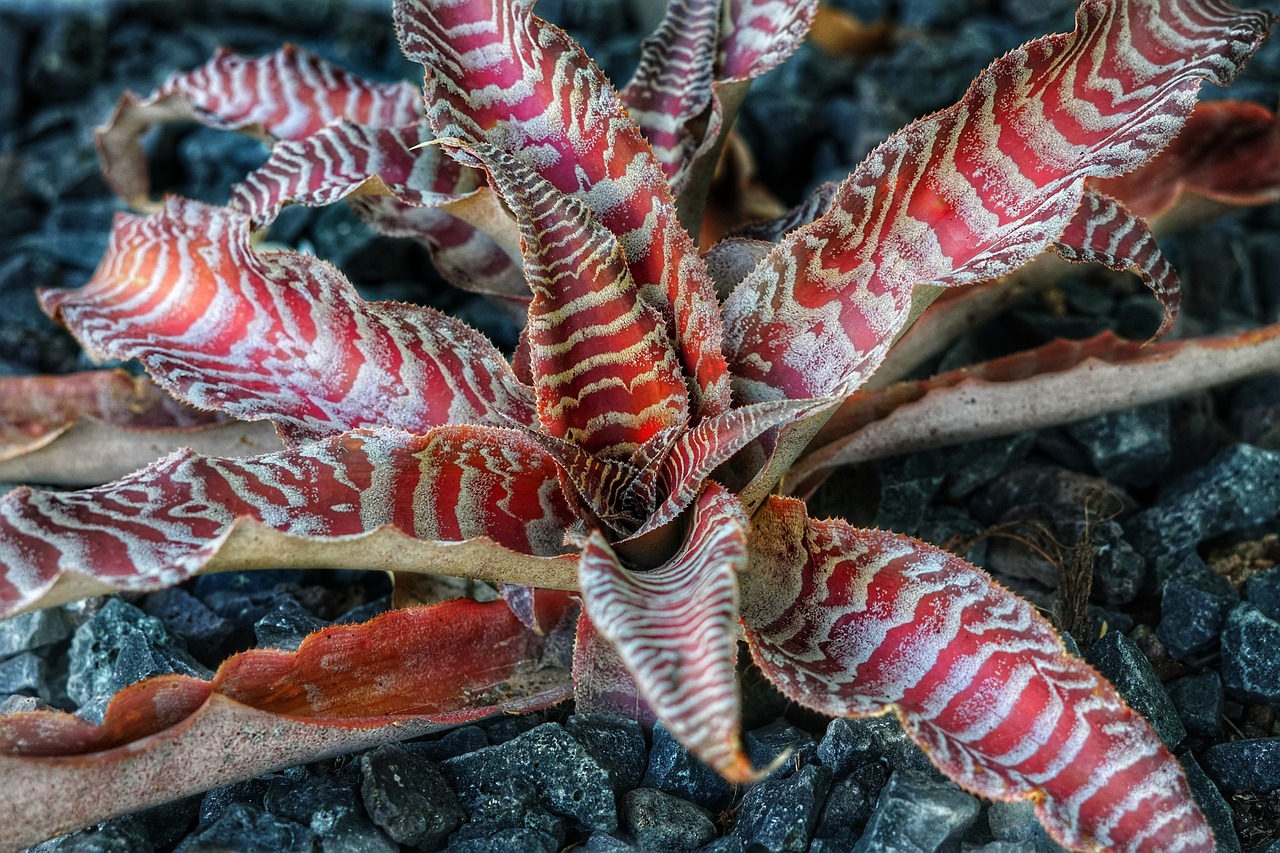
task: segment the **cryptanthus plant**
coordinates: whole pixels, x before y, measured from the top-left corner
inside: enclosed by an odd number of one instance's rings
[[[161,589],[202,572],[268,567],[340,566],[470,577],[501,584],[501,601],[458,600],[392,611],[365,624],[325,628],[292,652],[256,650],[228,659],[209,682],[179,675],[149,679],[119,693],[100,726],[50,711],[0,717],[0,779],[15,818],[0,826],[0,846],[15,847],[119,813],[270,769],[507,710],[540,708],[574,696],[579,710],[615,710],[662,723],[702,760],[738,784],[762,777],[743,752],[736,667],[740,638],[763,674],[794,702],[833,715],[895,714],[940,770],[967,790],[995,799],[1029,799],[1051,836],[1072,849],[1210,850],[1213,836],[1176,759],[1106,681],[1076,657],[1035,609],[956,556],[906,536],[809,518],[802,501],[777,494],[778,485],[826,421],[868,383],[929,292],[1001,277],[1050,249],[1063,258],[1137,270],[1174,321],[1178,284],[1142,219],[1089,183],[1136,170],[1156,157],[1189,118],[1202,81],[1227,85],[1270,28],[1271,16],[1205,0],[1087,0],[1071,33],[1040,38],[992,63],[957,104],[891,135],[842,184],[822,189],[808,206],[700,252],[693,239],[711,169],[746,83],[784,58],[804,36],[817,4],[808,0],[675,0],[628,86],[617,92],[575,42],[520,0],[396,0],[395,20],[403,51],[426,68],[424,88],[365,83],[295,48],[255,60],[224,53],[143,100],[127,97],[99,139],[109,180],[145,214],[119,216],[106,257],[83,290],[44,292],[42,302],[97,357],[138,359],[162,389],[197,408],[274,426],[284,450],[236,459],[179,451],[107,485],[69,493],[16,489],[0,500],[0,611],[10,615],[96,593]],[[449,281],[487,294],[528,319],[512,360],[459,320],[413,305],[364,302],[336,268],[302,252],[256,249],[251,237],[287,203],[326,204],[346,196],[374,228],[424,241]],[[192,119],[276,139],[270,159],[217,207],[173,197],[152,204],[138,137],[149,124]],[[131,385],[101,398],[103,404],[150,392]]]

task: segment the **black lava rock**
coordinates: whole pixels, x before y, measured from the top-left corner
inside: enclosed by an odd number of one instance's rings
[[[1126,526],[1133,547],[1145,556],[1158,581],[1162,581],[1172,567],[1198,544],[1212,537],[1262,523],[1275,517],[1280,508],[1280,451],[1268,451],[1246,444],[1235,444],[1219,453],[1206,465],[1181,477],[1163,491],[1157,504],[1135,515]]]
[[[1245,594],[1249,602],[1256,606],[1261,612],[1271,619],[1280,620],[1280,566],[1274,566],[1269,569],[1250,576],[1245,584]]]
[[[789,776],[803,766],[817,761],[816,743],[810,734],[779,719],[768,725],[745,733],[744,744],[749,758],[753,766],[759,769],[768,767],[781,756],[787,756],[786,760],[776,768],[769,778],[776,779]]]
[[[567,730],[608,773],[615,794],[620,795],[639,786],[648,762],[647,748],[642,730],[637,722],[617,715],[596,713],[570,716],[565,724]]]
[[[648,767],[642,784],[688,800],[713,812],[717,812],[727,807],[733,799],[733,791],[728,782],[716,772],[696,758],[677,741],[660,722],[654,726]]]
[[[1064,430],[1085,452],[1094,470],[1111,482],[1126,486],[1145,486],[1157,480],[1168,465],[1171,457],[1170,412],[1168,404],[1163,402],[1106,414],[1067,425]]]
[[[831,785],[810,845],[810,853],[837,853],[850,849],[861,834],[871,813],[872,801],[853,776],[849,776]]]
[[[26,652],[0,661],[0,696],[18,694],[37,697],[46,703],[51,701],[46,663],[42,658],[30,652]]]
[[[40,853],[151,853],[155,848],[142,826],[133,817],[127,816],[85,830],[64,836],[32,849]]]
[[[834,778],[839,779],[869,765],[879,764],[882,759],[894,768],[929,773],[937,773],[932,764],[919,747],[904,732],[896,717],[891,714],[874,717],[851,719],[839,718],[831,721],[818,748],[818,758],[822,765],[832,770]],[[873,791],[864,785],[864,790],[873,796],[879,792],[878,785]]]
[[[863,834],[853,849],[857,853],[891,850],[936,850],[949,840],[960,836],[975,820],[979,811],[979,802],[952,784],[910,771],[895,771],[882,790]]]
[[[301,779],[280,778],[272,782],[264,799],[264,805],[272,814],[290,819],[310,828],[318,840],[318,849],[323,853],[398,853],[399,847],[374,824],[362,806],[359,793],[354,785],[334,777],[311,776]]]
[[[481,837],[454,839],[447,848],[450,853],[515,853],[556,853],[562,848],[562,839],[555,834],[546,831],[524,827],[499,830]]]
[[[549,813],[572,819],[582,831],[599,830],[612,833],[618,826],[616,805],[608,773],[582,745],[557,724],[548,723],[502,744],[485,748],[444,762],[442,770],[473,819],[476,805],[503,790],[503,784],[512,777],[527,780],[535,787],[538,800]]]
[[[225,812],[234,804],[241,803],[260,809],[273,776],[268,776],[233,783],[213,789],[205,793],[199,805],[197,829],[204,830],[220,819]]]
[[[388,745],[365,754],[360,759],[362,796],[366,810],[376,824],[398,843],[417,847],[424,850],[435,850],[442,846],[448,835],[460,826],[466,815],[437,765],[396,745]]]
[[[1266,702],[1280,701],[1280,661],[1274,653],[1280,646],[1280,622],[1268,617],[1252,604],[1245,601],[1229,612],[1222,636],[1222,677],[1227,690],[1235,697]]]
[[[1280,789],[1280,736],[1226,742],[1213,745],[1204,754],[1205,768],[1223,792],[1230,794],[1242,792],[1265,793]]]
[[[1174,575],[1165,581],[1162,589],[1161,620],[1155,632],[1173,658],[1185,661],[1211,650],[1216,644],[1228,614],[1239,601],[1239,595],[1226,578],[1212,571],[1194,551],[1174,571]]]
[[[291,820],[280,818],[250,804],[238,802],[232,804],[211,825],[186,839],[176,848],[175,853],[224,853],[230,849],[240,853],[313,853],[317,840],[315,835],[309,828]]]
[[[0,621],[0,659],[43,648],[58,642],[70,635],[72,629],[59,609],[44,609]]]
[[[716,838],[717,831],[711,814],[701,807],[680,798],[652,788],[641,787],[628,792],[621,800],[622,823],[641,849],[677,853],[696,849]]]
[[[767,779],[749,790],[738,809],[733,833],[742,839],[748,849],[757,853],[803,853],[807,850],[832,781],[831,771],[819,765],[805,764],[799,771],[785,777]]]
[[[291,596],[279,596],[275,607],[266,613],[254,623],[254,631],[259,647],[277,648],[291,651],[296,650],[306,636],[325,627],[328,623],[312,614]]]
[[[1222,680],[1216,671],[1176,679],[1166,685],[1166,690],[1190,736],[1205,738],[1216,738],[1221,735],[1224,698]]]
[[[181,588],[173,587],[149,595],[141,605],[144,612],[161,620],[169,631],[184,638],[188,649],[195,657],[208,665],[216,666],[223,659],[227,644],[233,630],[231,623],[211,610],[200,600]]]
[[[70,699],[82,706],[82,714],[100,723],[107,699],[123,687],[151,676],[174,673],[209,679],[212,673],[192,657],[179,640],[172,636],[158,619],[146,615],[136,607],[112,597],[96,615],[76,630],[71,646],[67,692]]]
[[[1085,656],[1086,660],[1100,671],[1117,689],[1132,708],[1143,715],[1170,749],[1176,748],[1186,736],[1186,731],[1174,706],[1149,660],[1129,638],[1116,631],[1110,631],[1091,646]]]
[[[1064,849],[1051,839],[1037,818],[1031,803],[1023,800],[1008,802],[997,801],[990,803],[987,812],[987,822],[991,835],[997,842],[1014,845],[1017,850],[1038,853],[1063,853]]]
[[[1210,779],[1192,754],[1189,752],[1179,757],[1187,777],[1192,793],[1213,830],[1216,844],[1216,853],[1241,853],[1241,845],[1234,826],[1232,809],[1220,792]]]
[[[465,726],[446,733],[441,737],[402,745],[404,749],[420,757],[435,762],[440,762],[489,746],[489,741],[484,731],[476,726]]]

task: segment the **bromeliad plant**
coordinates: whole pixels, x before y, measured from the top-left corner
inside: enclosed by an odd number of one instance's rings
[[[1137,269],[1174,319],[1178,285],[1142,220],[1085,181],[1120,175],[1152,160],[1186,122],[1202,79],[1226,85],[1269,30],[1270,16],[1202,0],[1088,0],[1072,34],[1043,37],[993,63],[958,103],[891,136],[848,179],[792,214],[699,254],[693,239],[715,156],[747,81],[782,60],[805,34],[816,4],[807,0],[675,0],[629,86],[617,93],[579,47],[520,0],[396,0],[396,23],[404,53],[425,66],[425,123],[415,90],[363,82],[293,48],[259,60],[222,54],[143,101],[126,97],[100,141],[109,180],[138,207],[151,204],[138,136],[151,123],[184,118],[255,131],[279,141],[223,208],[170,197],[148,214],[120,216],[104,262],[84,290],[45,292],[43,302],[97,356],[139,359],[160,387],[196,407],[274,425],[285,450],[234,460],[181,451],[106,486],[62,494],[19,489],[0,499],[0,609],[12,614],[104,591],[161,589],[201,572],[264,567],[342,566],[478,578],[502,584],[502,602],[447,601],[317,633],[293,653],[254,650],[226,661],[211,682],[171,675],[122,690],[99,726],[52,712],[0,718],[0,778],[14,808],[0,842],[14,847],[131,809],[269,769],[501,711],[538,708],[575,696],[579,710],[613,710],[661,721],[697,755],[735,783],[760,778],[741,748],[735,663],[742,635],[761,671],[791,700],[832,715],[894,714],[940,769],[964,788],[993,799],[1028,798],[1054,838],[1073,849],[1209,850],[1213,837],[1176,760],[1107,682],[1073,655],[1036,610],[957,557],[906,536],[807,518],[803,502],[773,492],[822,425],[868,381],[911,318],[918,284],[951,287],[1005,275],[1050,248],[1063,257]],[[411,305],[363,302],[335,268],[300,252],[255,250],[250,238],[286,203],[327,204],[344,196],[376,229],[424,240],[447,278],[528,313],[512,362],[460,321]]]

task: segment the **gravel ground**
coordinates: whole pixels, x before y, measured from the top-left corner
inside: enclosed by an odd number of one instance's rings
[[[1280,850],[1280,382],[1275,376],[1052,429],[894,459],[837,474],[815,499],[814,514],[833,513],[944,543],[1050,609],[1063,572],[1093,574],[1092,630],[1074,639],[1182,758],[1224,850]],[[892,720],[829,721],[797,710],[761,685],[748,690],[748,746],[758,767],[788,748],[796,757],[752,790],[735,791],[693,760],[661,727],[649,734],[625,719],[573,715],[565,709],[460,728],[446,735],[268,775],[133,815],[42,845],[39,850],[468,851],[728,851],[1055,850],[1025,806],[982,803],[942,779]],[[291,40],[372,78],[417,77],[420,71],[399,57],[382,0],[129,0],[125,2],[0,0],[0,373],[61,372],[87,367],[74,342],[39,313],[31,287],[83,284],[104,248],[116,202],[100,178],[90,135],[125,87],[146,93],[169,71],[201,64],[218,44],[260,53]],[[259,572],[200,578],[177,590],[80,604],[0,623],[0,710],[48,704],[98,720],[112,691],[162,671],[207,675],[228,653],[254,646],[291,647],[321,625],[367,618],[388,605],[388,583],[377,573]],[[950,104],[989,59],[1038,34],[1070,27],[1071,4],[1033,0],[840,0],[837,4],[867,18],[890,16],[906,28],[894,49],[868,60],[834,59],[809,46],[756,85],[739,122],[769,188],[790,203],[819,181],[844,176],[876,142],[914,116]],[[1186,287],[1184,335],[1280,322],[1280,207],[1241,213],[1165,242]],[[420,249],[373,235],[339,205],[322,211],[288,209],[271,236],[335,261],[370,298],[413,299],[459,314],[508,349],[517,331],[481,301],[434,281]],[[1133,283],[1087,272],[960,340],[930,368],[951,367],[1065,336],[1082,338],[1107,328],[1144,337],[1159,309]],[[261,146],[235,135],[184,127],[164,129],[156,141],[156,183],[190,197],[222,203],[228,187],[265,158]],[[570,27],[616,80],[627,79],[638,39],[623,0],[542,0],[539,12]],[[1280,43],[1270,44],[1231,94],[1274,105],[1280,90]],[[1100,500],[1086,515],[1079,496]]]

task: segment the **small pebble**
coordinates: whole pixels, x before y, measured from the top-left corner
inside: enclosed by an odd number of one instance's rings
[[[567,730],[608,773],[615,794],[621,795],[640,786],[648,761],[647,747],[642,729],[637,721],[610,714],[580,714],[569,717],[565,725]]]
[[[1224,742],[1211,746],[1204,753],[1205,769],[1223,792],[1230,794],[1244,792],[1260,794],[1280,789],[1280,736]]]
[[[359,758],[361,773],[361,792],[365,808],[371,818],[395,842],[428,850],[438,849],[452,832],[465,820],[466,815],[437,765],[396,745],[386,745],[363,755]]]
[[[733,790],[726,780],[691,754],[673,737],[660,721],[654,726],[648,767],[642,784],[688,800],[714,813],[727,808],[733,799]]]
[[[799,771],[784,777],[771,777],[749,789],[736,813],[733,833],[742,839],[747,848],[755,853],[803,853],[807,850],[832,781],[832,771],[819,765],[805,763]]]
[[[1224,696],[1222,681],[1217,672],[1207,672],[1202,674],[1186,676],[1165,684],[1166,690],[1178,713],[1189,735],[1194,737],[1214,739],[1221,737]]]
[[[1132,708],[1143,715],[1170,749],[1176,748],[1186,736],[1186,731],[1156,672],[1146,657],[1127,637],[1116,631],[1110,631],[1088,649],[1084,658],[1112,683]]]
[[[1280,647],[1280,622],[1267,617],[1251,603],[1245,602],[1237,606],[1229,613],[1222,636],[1222,676],[1225,687],[1233,696],[1265,702],[1280,701],[1280,661],[1274,652]]]
[[[701,807],[682,799],[655,789],[641,787],[626,793],[621,802],[622,824],[642,849],[678,853],[698,848],[714,839],[717,833],[711,814]]]
[[[895,771],[882,790],[863,834],[853,849],[857,853],[875,853],[892,850],[913,851],[934,851],[950,840],[959,837],[975,820],[979,811],[979,801],[948,782],[942,782],[925,775],[908,771]]]

